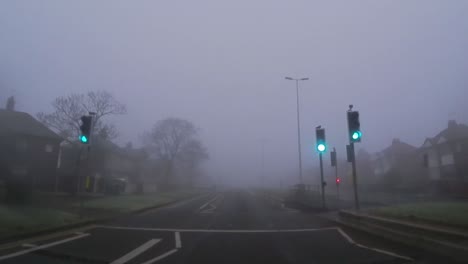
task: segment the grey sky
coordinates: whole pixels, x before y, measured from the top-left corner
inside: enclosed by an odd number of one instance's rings
[[[272,174],[297,169],[295,88],[293,82],[284,80],[284,76],[311,77],[309,81],[300,84],[304,164],[317,164],[317,156],[313,150],[315,125],[322,125],[326,128],[328,142],[343,153],[346,137],[345,111],[350,102],[360,111],[364,137],[361,146],[371,151],[376,151],[388,145],[394,136],[419,147],[426,136],[432,136],[445,127],[448,118],[468,123],[468,1],[461,0],[439,1],[424,0],[354,1],[243,1],[40,1],[2,0],[0,4],[0,73],[1,101],[11,94],[17,96],[19,110],[33,113],[50,110],[50,102],[59,95],[102,89],[108,90],[128,106],[128,115],[114,119],[121,133],[119,142],[133,141],[139,144],[139,136],[158,120],[171,116],[190,119],[201,129],[202,137],[210,151],[211,159],[208,165],[210,171],[233,178],[255,181],[260,169],[261,139],[266,140],[266,174]]]

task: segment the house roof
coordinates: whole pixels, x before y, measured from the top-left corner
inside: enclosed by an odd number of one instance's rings
[[[440,132],[435,136],[432,138],[427,138],[424,143],[428,142],[432,145],[436,145],[440,142],[447,141],[454,141],[462,139],[468,139],[468,126],[464,124],[459,124],[452,120],[449,123],[448,127]]]
[[[391,145],[380,152],[380,155],[400,154],[410,153],[415,151],[418,149],[417,148],[413,146],[398,139],[394,139]]]
[[[34,136],[39,137],[50,138],[60,140],[61,137],[48,128],[43,124],[27,113],[23,112],[12,111],[0,109],[0,121],[2,125],[0,127],[0,134],[17,134]]]

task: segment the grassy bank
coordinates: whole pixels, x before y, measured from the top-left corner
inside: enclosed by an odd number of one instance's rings
[[[468,228],[468,203],[456,202],[432,202],[428,203],[424,203],[408,204],[396,206],[382,207],[370,210],[370,213],[376,215],[414,221],[422,221],[435,224],[454,226],[457,227]]]
[[[52,194],[36,194],[35,199],[42,202],[25,205],[0,205],[0,239],[15,235],[39,231],[103,217],[110,217],[140,209],[161,205],[183,199],[188,198],[200,193],[197,191],[175,191],[173,192],[164,192],[151,194],[133,195],[104,196],[98,197],[86,197],[83,200],[83,208],[79,208],[80,203],[78,197],[74,196],[70,196],[58,195],[54,198]],[[44,199],[49,203],[43,203]]]

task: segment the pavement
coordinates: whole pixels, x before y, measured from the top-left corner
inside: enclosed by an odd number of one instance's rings
[[[401,245],[392,243],[355,230],[343,228],[313,212],[302,212],[285,206],[281,199],[276,199],[257,192],[246,190],[230,190],[201,196],[139,214],[126,216],[104,224],[91,226],[56,235],[21,241],[6,247],[0,247],[0,263],[110,263],[114,264],[131,263],[147,264],[154,263],[323,263],[449,263],[439,257]]]

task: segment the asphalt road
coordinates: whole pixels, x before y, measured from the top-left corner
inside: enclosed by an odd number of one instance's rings
[[[209,194],[174,204],[170,206],[119,219],[105,225],[88,227],[78,232],[66,233],[58,237],[41,239],[0,252],[0,263],[145,263],[272,263],[386,263],[447,263],[441,259],[398,245],[393,244],[352,230],[343,229],[311,212],[301,212],[284,206],[281,200],[266,196],[258,192],[237,190]]]

